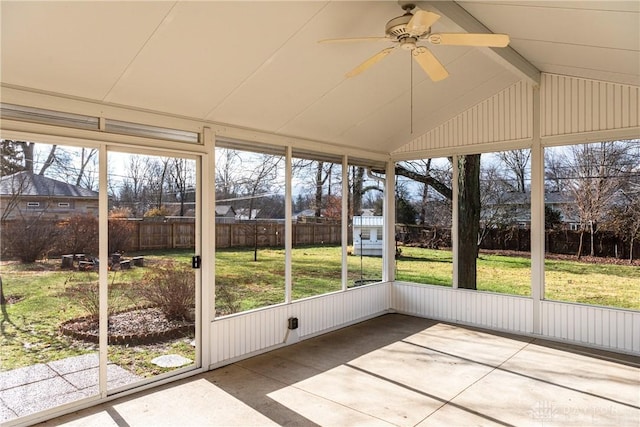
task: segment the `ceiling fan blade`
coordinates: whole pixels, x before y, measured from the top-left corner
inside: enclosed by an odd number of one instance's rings
[[[419,36],[427,32],[434,22],[435,23],[441,16],[435,13],[421,10],[417,10],[406,26],[408,33],[412,36]]]
[[[384,49],[365,61],[349,72],[346,75],[347,78],[353,77],[361,73],[366,70],[372,66],[376,63],[383,59],[392,52],[395,47],[390,47]]]
[[[393,41],[386,37],[358,37],[356,38],[341,38],[327,39],[319,40],[318,43],[333,43],[352,42],[356,42],[379,41]]]
[[[440,45],[478,46],[487,47],[505,47],[509,44],[510,40],[509,36],[505,34],[481,34],[459,33],[440,33],[438,34],[431,34],[428,38],[429,42],[433,44]]]
[[[449,74],[447,71],[437,58],[424,46],[420,46],[412,51],[412,55],[415,60],[433,81],[439,81],[447,78]]]

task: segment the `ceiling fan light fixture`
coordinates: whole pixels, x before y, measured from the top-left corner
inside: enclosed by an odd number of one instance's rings
[[[416,44],[418,40],[414,37],[405,37],[400,41],[400,45],[403,50],[412,51],[417,48]]]

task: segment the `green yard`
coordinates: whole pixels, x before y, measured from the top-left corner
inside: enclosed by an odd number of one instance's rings
[[[4,261],[0,267],[5,295],[10,302],[2,306],[0,325],[2,354],[0,371],[86,353],[97,349],[96,345],[72,340],[59,334],[60,322],[86,315],[86,311],[64,291],[69,288],[97,282],[97,273],[61,270],[59,260],[48,260],[26,265]],[[217,312],[223,314],[276,304],[284,301],[284,249],[259,249],[257,262],[252,250],[219,250],[216,256]],[[580,263],[575,261],[547,260],[546,265],[546,298],[551,299],[640,310],[640,266]],[[293,250],[293,276],[292,299],[298,299],[341,290],[341,250],[339,246],[297,248]],[[530,260],[526,258],[482,254],[478,262],[478,290],[528,296],[530,292]],[[450,286],[452,278],[451,252],[404,247],[396,267],[397,280],[445,286]],[[123,309],[135,302],[127,300],[127,287],[160,262],[166,260],[189,264],[192,253],[188,251],[164,251],[145,255],[145,266],[109,273],[109,286],[120,291],[118,300]],[[381,280],[381,258],[367,257],[362,258],[350,255],[348,259],[348,286]],[[110,358],[129,365],[140,366],[140,372],[151,369],[147,361],[168,349],[151,346],[143,352],[124,346],[110,346]],[[188,354],[191,350],[183,338],[167,344],[173,353]]]

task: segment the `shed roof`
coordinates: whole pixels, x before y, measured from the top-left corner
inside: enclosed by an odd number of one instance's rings
[[[353,227],[364,227],[381,228],[384,224],[384,218],[381,216],[353,216]]]

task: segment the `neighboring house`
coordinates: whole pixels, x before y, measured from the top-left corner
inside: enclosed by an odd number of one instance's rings
[[[316,210],[314,209],[306,209],[294,214],[293,213],[292,219],[297,222],[305,222],[307,218],[315,218]]]
[[[51,178],[25,171],[22,171],[11,175],[7,175],[0,178],[0,196],[2,219],[13,219],[37,215],[42,218],[55,219],[62,219],[81,214],[89,214],[98,215],[98,192],[60,181]]]
[[[353,216],[353,238],[354,254],[366,256],[382,256],[383,248],[383,226],[384,224],[382,216]]]
[[[260,214],[261,209],[254,209],[244,208],[240,208],[235,211],[236,212],[235,219],[239,221],[244,221],[257,219],[259,214]]]
[[[569,230],[578,230],[580,225],[580,219],[576,211],[576,203],[575,196],[569,192],[545,192],[544,199],[545,206],[561,213],[562,228]]]
[[[530,228],[531,222],[530,193],[515,193],[501,193],[498,200],[486,200],[483,209],[483,221],[503,223],[507,220],[510,225],[517,225],[521,228]],[[576,230],[579,228],[580,220],[576,212],[576,206],[575,196],[568,192],[563,193],[555,192],[545,192],[545,196],[544,200],[545,206],[559,212],[563,229],[572,230]],[[496,215],[501,218],[487,218]]]
[[[232,206],[228,205],[215,205],[215,213],[216,223],[235,223],[236,212]]]

